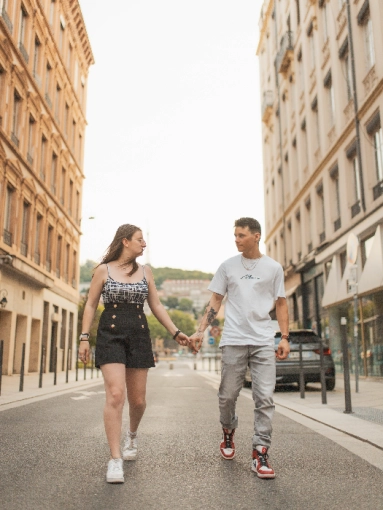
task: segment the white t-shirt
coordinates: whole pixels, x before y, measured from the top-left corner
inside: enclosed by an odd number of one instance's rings
[[[269,313],[273,308],[278,297],[285,297],[284,280],[284,274],[281,264],[264,254],[252,271],[248,271],[244,267],[241,260],[241,254],[224,261],[218,269],[209,286],[209,290],[221,295],[227,295],[227,300],[225,306],[225,320],[223,332],[220,343],[220,347],[227,345],[274,345],[274,331]],[[245,258],[247,266],[249,261]]]

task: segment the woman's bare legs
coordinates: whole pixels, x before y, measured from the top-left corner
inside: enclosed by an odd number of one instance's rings
[[[139,369],[127,368],[125,373],[126,379],[127,396],[129,405],[130,428],[130,432],[135,433],[137,430],[145,410],[146,406],[146,389],[148,369]]]
[[[104,383],[106,394],[106,400],[104,410],[104,422],[106,434],[112,458],[116,459],[121,457],[120,441],[121,437],[122,417],[123,408],[126,394],[125,381],[125,375],[126,369],[124,364],[116,363],[106,364],[101,366],[101,370],[104,378]]]

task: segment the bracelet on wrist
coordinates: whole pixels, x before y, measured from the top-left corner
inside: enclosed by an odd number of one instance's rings
[[[173,340],[176,340],[177,336],[181,333],[181,329],[180,331],[179,328],[173,336]]]
[[[79,337],[79,340],[82,341],[89,341],[90,334],[88,333],[81,333]]]

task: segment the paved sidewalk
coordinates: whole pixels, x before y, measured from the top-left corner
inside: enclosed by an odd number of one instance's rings
[[[20,380],[20,375],[16,374],[11,376],[3,376],[2,380],[0,400],[0,411],[16,407],[44,399],[53,397],[75,389],[82,390],[97,384],[102,384],[103,381],[101,371],[93,369],[93,377],[89,368],[85,376],[83,368],[78,370],[78,379],[76,382],[76,371],[72,370],[68,372],[68,382],[66,382],[66,372],[58,372],[56,385],[54,385],[54,373],[43,373],[42,388],[39,388],[39,374],[35,373],[29,374],[24,376],[24,390],[19,392]]]

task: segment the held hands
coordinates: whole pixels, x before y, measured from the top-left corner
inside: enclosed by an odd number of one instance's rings
[[[280,360],[286,359],[288,356],[290,352],[290,345],[288,341],[289,340],[283,339],[279,342],[278,347],[278,348],[276,352],[276,358]]]
[[[192,350],[193,354],[197,354],[202,346],[202,345],[204,338],[204,334],[200,332],[195,332],[189,339],[190,343],[189,346]]]
[[[183,333],[181,332],[179,332],[175,339],[177,343],[183,346],[189,346],[189,337]]]

